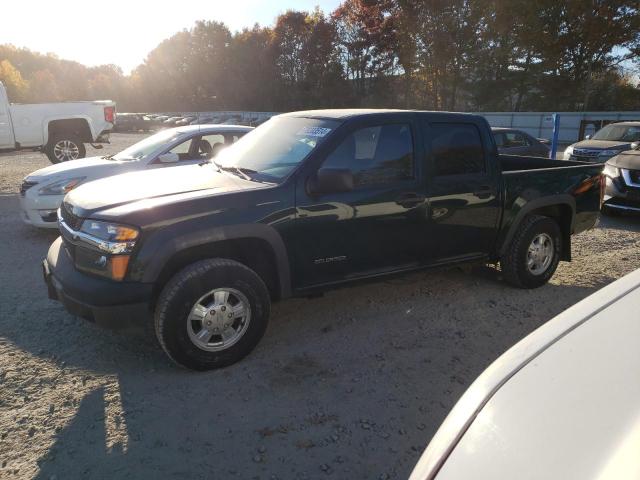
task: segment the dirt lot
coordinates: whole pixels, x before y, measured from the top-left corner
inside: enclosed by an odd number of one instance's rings
[[[598,228],[574,238],[574,262],[562,265],[550,285],[531,292],[506,287],[495,271],[484,267],[427,272],[332,292],[322,298],[289,300],[275,305],[268,333],[253,354],[236,366],[209,373],[191,373],[171,366],[152,338],[120,336],[69,316],[58,303],[47,299],[39,264],[54,236],[20,223],[17,190],[24,175],[49,163],[39,154],[0,155],[0,478],[73,479],[77,478],[304,479],[405,479],[449,409],[476,376],[508,347],[569,306],[640,265],[640,218],[603,219]],[[120,134],[106,153],[120,149],[140,136]]]

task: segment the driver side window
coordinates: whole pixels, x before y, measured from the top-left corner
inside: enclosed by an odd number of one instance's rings
[[[355,186],[364,186],[396,182],[414,178],[414,158],[412,132],[409,124],[390,124],[363,128],[359,129],[348,135],[338,147],[328,156],[323,164],[323,168],[340,168],[349,169],[353,173]]]
[[[177,154],[179,161],[193,160],[191,153],[192,149],[193,142],[197,141],[199,138],[191,138],[187,140],[173,147],[173,148],[166,152],[168,154]]]

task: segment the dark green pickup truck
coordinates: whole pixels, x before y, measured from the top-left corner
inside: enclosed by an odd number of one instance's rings
[[[153,324],[160,344],[175,362],[193,369],[209,369],[233,364],[252,350],[265,332],[272,300],[315,293],[348,282],[432,266],[467,261],[499,262],[505,280],[516,287],[533,288],[545,284],[553,274],[559,261],[571,259],[571,235],[595,226],[602,196],[601,165],[527,157],[499,156],[488,124],[481,116],[434,112],[362,110],[295,112],[274,117],[206,164],[121,175],[83,185],[67,194],[59,213],[60,238],[53,243],[43,266],[50,297],[62,301],[69,311],[100,324],[120,327],[146,321]]]

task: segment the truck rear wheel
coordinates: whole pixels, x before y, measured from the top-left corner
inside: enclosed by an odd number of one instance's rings
[[[537,215],[531,215],[524,219],[515,234],[505,254],[501,259],[500,263],[504,278],[509,284],[521,288],[536,288],[546,284],[553,275],[559,263],[562,237],[560,229],[556,221],[548,217]]]
[[[52,163],[56,164],[65,161],[74,160],[86,157],[86,149],[80,138],[72,134],[58,134],[53,137],[45,147],[44,152]]]
[[[193,370],[207,370],[228,366],[240,360],[253,350],[264,334],[267,326],[270,312],[270,297],[266,285],[255,272],[239,262],[226,259],[209,259],[196,262],[176,274],[163,289],[157,303],[155,315],[155,330],[159,343],[170,358],[179,365]]]

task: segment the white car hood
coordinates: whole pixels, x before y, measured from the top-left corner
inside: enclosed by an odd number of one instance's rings
[[[121,172],[124,167],[131,167],[134,162],[129,161],[125,162],[121,162],[104,159],[100,157],[90,157],[56,164],[37,170],[28,175],[27,179],[40,183],[45,180],[54,180],[60,178],[66,178],[81,177],[96,178]],[[113,170],[113,173],[106,173]]]
[[[471,478],[475,480],[516,479],[520,480],[547,479],[616,480],[640,478],[640,319],[637,312],[640,304],[640,269],[565,311],[511,349],[482,374],[454,408],[413,472],[411,480],[433,478],[440,480]],[[531,351],[550,341],[554,331],[557,339],[537,354]],[[456,428],[464,432],[456,443]],[[483,406],[473,415],[474,404]],[[465,417],[471,420],[465,431]],[[489,397],[483,405],[482,397]]]

